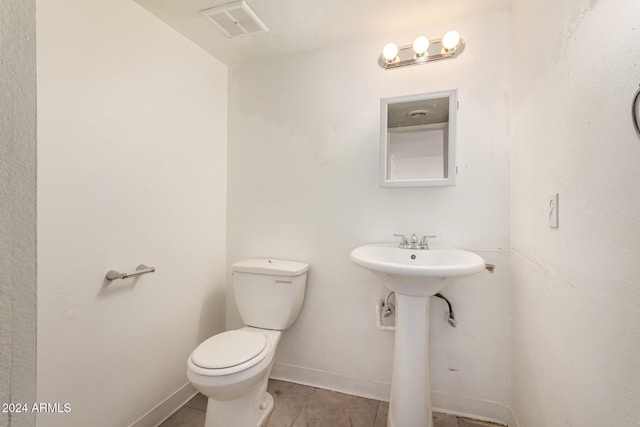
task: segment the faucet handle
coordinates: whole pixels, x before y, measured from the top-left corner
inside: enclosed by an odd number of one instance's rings
[[[400,245],[407,245],[408,243],[407,237],[403,234],[395,233],[393,235],[396,237],[400,237],[401,239]]]
[[[429,244],[428,239],[431,238],[435,238],[438,236],[434,235],[426,235],[422,237],[420,244],[420,246],[426,248],[424,249],[429,249]]]

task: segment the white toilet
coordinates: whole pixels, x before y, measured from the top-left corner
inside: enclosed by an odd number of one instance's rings
[[[302,307],[305,292],[308,264],[300,262],[272,259],[249,259],[232,264],[234,289],[236,304],[246,327],[221,333],[204,341],[189,355],[187,377],[196,389],[208,397],[205,427],[260,427],[273,410],[273,398],[266,390],[270,372],[274,362],[274,356],[282,331],[290,327],[296,320]]]

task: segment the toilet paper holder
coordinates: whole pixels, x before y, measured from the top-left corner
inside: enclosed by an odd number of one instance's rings
[[[125,279],[130,277],[134,277],[149,273],[155,272],[155,267],[150,267],[143,264],[137,265],[136,272],[126,273],[121,273],[115,270],[109,270],[106,275],[106,280],[112,281],[118,279]]]

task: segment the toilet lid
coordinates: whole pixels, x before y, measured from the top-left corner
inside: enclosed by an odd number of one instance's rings
[[[266,337],[262,334],[238,330],[233,330],[216,335],[206,340],[197,347],[192,354],[192,362],[197,366],[208,369],[220,369],[235,366],[246,362],[255,357],[262,352],[266,345]]]

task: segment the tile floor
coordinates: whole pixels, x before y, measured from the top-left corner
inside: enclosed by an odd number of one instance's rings
[[[388,403],[283,381],[269,380],[268,389],[275,401],[275,408],[268,421],[267,427],[385,427],[387,420]],[[203,395],[198,394],[163,423],[159,427],[203,427],[204,423],[207,400]],[[440,413],[434,413],[434,427],[504,427],[496,424]]]

